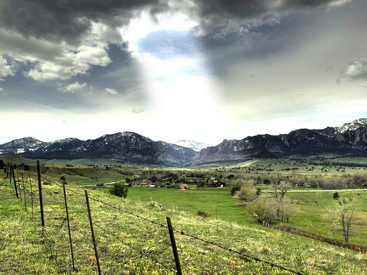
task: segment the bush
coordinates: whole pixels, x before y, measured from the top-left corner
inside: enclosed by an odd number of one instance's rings
[[[128,190],[128,186],[124,185],[123,183],[117,182],[116,181],[110,191],[110,193],[113,195],[125,198],[127,197]]]
[[[254,181],[252,180],[246,181],[248,182],[243,183],[240,189],[239,194],[240,198],[245,200],[249,202],[254,200],[256,199],[258,195],[258,191],[256,187],[254,185]]]
[[[198,212],[197,210],[197,215],[202,217],[207,218],[211,216],[207,213],[203,211],[199,210]]]
[[[231,196],[234,196],[237,191],[240,191],[241,187],[239,186],[235,186],[231,188]]]
[[[253,215],[257,222],[261,223],[265,222],[271,224],[273,224],[277,222],[277,213],[279,208],[277,200],[275,198],[267,197],[260,197],[255,200],[249,204],[248,209]]]
[[[335,200],[339,199],[339,195],[338,192],[335,192],[333,195],[333,199]]]
[[[296,206],[291,200],[287,198],[283,198],[282,200],[269,196],[263,196],[259,197],[253,201],[249,203],[247,208],[253,215],[256,221],[262,224],[262,223],[275,224],[279,222],[289,222],[290,218],[296,214],[297,210]]]

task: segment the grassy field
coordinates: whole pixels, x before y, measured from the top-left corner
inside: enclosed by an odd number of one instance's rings
[[[175,208],[191,214],[195,214],[200,210],[208,213],[210,217],[230,222],[235,222],[241,225],[248,224],[256,225],[257,223],[250,212],[245,207],[241,206],[241,200],[232,198],[228,189],[179,190],[175,189],[139,188],[130,188],[128,195],[129,200],[145,202],[155,201],[167,208]],[[314,234],[342,241],[342,232],[334,227],[336,217],[335,210],[337,203],[333,198],[333,192],[308,192],[299,189],[297,190],[306,192],[289,192],[286,196],[293,200],[297,201],[295,213],[290,222],[285,225],[301,229]],[[341,197],[356,197],[355,211],[353,221],[352,233],[350,237],[350,243],[367,246],[367,191],[355,191],[351,192],[339,192]]]
[[[137,188],[129,188],[128,198],[129,200],[145,202],[155,201],[157,202],[166,208],[170,208],[184,211],[195,216],[198,211],[202,211],[210,215],[211,218],[219,219],[224,221],[233,222],[240,224],[252,223],[252,219],[240,205],[241,201],[231,198],[229,189],[211,189],[189,190],[184,190],[160,188]]]
[[[228,188],[207,188],[192,190],[180,190],[172,188],[131,187],[125,200],[111,196],[105,186],[96,191],[89,189],[95,199],[92,206],[98,230],[97,236],[102,256],[103,274],[128,274],[131,270],[139,274],[175,274],[166,228],[145,222],[145,218],[164,225],[166,216],[171,216],[180,233],[182,230],[200,238],[193,238],[178,233],[178,244],[185,268],[184,274],[211,274],[215,273],[230,274],[283,274],[280,269],[272,268],[265,263],[244,260],[242,256],[211,246],[211,242],[219,243],[232,250],[247,253],[253,257],[276,263],[305,274],[357,274],[366,269],[366,254],[357,253],[310,239],[264,227],[257,223],[243,201],[230,197],[230,188],[249,179],[259,182],[287,179],[293,182],[313,180],[347,184],[351,186],[363,183],[367,174],[364,167],[310,164],[287,160],[256,160],[227,167],[181,168],[140,167],[129,164],[88,160],[68,161],[49,160],[41,163],[41,180],[52,185],[44,187],[47,193],[45,200],[46,231],[39,230],[39,210],[36,199],[33,219],[28,198],[27,213],[24,209],[24,202],[14,198],[13,190],[9,186],[9,179],[0,180],[1,220],[0,231],[4,232],[0,237],[0,274],[66,274],[71,272],[67,235],[60,178],[65,177],[68,183],[70,204],[72,208],[71,219],[72,232],[75,237],[76,260],[80,274],[91,274],[96,272],[95,260],[90,241],[83,188],[121,180],[133,179],[133,185],[147,179],[156,180],[155,185],[169,180],[174,186],[193,180],[207,181],[211,176],[226,181]],[[337,204],[333,197],[333,192],[288,192],[286,196],[295,202],[295,214],[286,226],[301,229],[311,233],[342,241],[342,233],[333,227],[333,210]],[[355,212],[350,243],[367,246],[367,204],[367,192],[363,191],[339,192],[340,196],[352,196],[356,198]],[[31,160],[10,158],[17,166],[16,175],[18,182],[24,178],[26,183],[36,182],[36,169]],[[271,184],[260,186],[263,192],[272,189]],[[208,214],[208,218],[198,217],[197,211]],[[208,239],[209,243],[199,243],[201,238]],[[359,159],[359,165],[363,165],[365,160]],[[354,160],[336,160],[350,163]],[[312,189],[294,188],[299,191]],[[143,219],[138,218],[134,214],[142,215]],[[133,214],[122,214],[126,210]],[[192,188],[196,184],[187,184]]]
[[[292,199],[299,201],[296,214],[288,225],[297,228],[316,234],[326,237],[342,241],[342,231],[335,228],[335,221],[337,216],[335,212],[335,208],[338,204],[336,200],[333,199],[333,192],[305,192],[303,193],[288,193],[287,196]],[[341,198],[346,197],[346,198],[353,197],[355,198],[355,208],[352,223],[352,233],[349,242],[354,244],[367,246],[367,195],[367,191],[356,191],[350,192],[339,192]]]
[[[176,274],[164,217],[171,216],[176,233],[176,238],[183,274],[291,274],[290,270],[306,274],[366,274],[366,255],[339,248],[320,242],[279,231],[254,225],[242,225],[213,218],[204,218],[189,214],[178,209],[162,207],[158,203],[146,202],[136,202],[133,196],[125,200],[99,191],[90,190],[89,194],[102,274]],[[62,188],[58,185],[44,186],[45,228],[41,230],[38,207],[35,207],[33,218],[29,199],[26,212],[23,201],[15,198],[13,190],[8,186],[0,186],[0,213],[2,222],[0,224],[0,274],[73,274],[71,263],[66,224],[63,219],[65,212],[63,205]],[[97,270],[91,239],[83,190],[72,187],[67,187],[71,232],[73,239],[75,266],[78,270],[78,274],[96,274]],[[212,244],[220,244],[221,248]],[[287,269],[283,270],[277,266]]]

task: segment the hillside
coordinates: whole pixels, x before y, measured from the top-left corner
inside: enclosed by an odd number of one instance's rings
[[[32,146],[32,150],[28,150],[26,145],[21,151],[22,155],[29,158],[56,159],[77,159],[88,158],[107,159],[122,162],[129,162],[143,164],[150,164],[168,166],[182,166],[190,162],[194,156],[195,152],[188,148],[160,141],[154,141],[148,138],[132,132],[125,132],[108,135],[105,135],[94,140],[88,140],[84,141],[74,138],[70,138],[42,144],[36,148]],[[0,151],[5,152],[9,151],[9,146],[0,145]],[[18,152],[21,150],[17,147],[16,149],[11,149],[11,152]]]
[[[216,146],[207,147],[200,150],[204,145],[195,144],[191,141],[183,141],[179,143],[194,148],[194,150],[186,147],[161,141],[154,141],[137,133],[127,132],[122,132],[103,136],[96,139],[83,141],[75,138],[70,138],[47,143],[29,137],[16,140],[0,145],[0,154],[12,153],[35,159],[102,159],[116,161],[122,163],[128,163],[177,167],[181,167],[211,163],[232,163],[241,162],[255,158],[299,158],[316,157],[323,158],[331,156],[336,157],[367,157],[367,119],[362,118],[343,125],[339,127],[328,127],[318,130],[302,129],[294,130],[287,134],[273,135],[266,134],[246,137],[240,140],[232,140],[226,139]]]
[[[212,219],[197,217],[172,209],[165,209],[156,202],[138,203],[104,194],[97,191],[88,191],[92,214],[100,265],[103,274],[175,274],[175,268],[166,225],[166,217],[171,216],[183,274],[240,274],[292,274],[291,270],[303,274],[365,274],[366,256],[319,242],[259,226],[244,226]],[[22,200],[16,199],[12,189],[3,185],[0,189],[1,208],[0,273],[9,274],[57,274],[70,273],[72,269],[67,229],[67,224],[64,220],[65,214],[63,193],[60,185],[44,186],[45,230],[40,227],[39,209],[37,205],[37,191],[33,190],[33,212],[31,207],[32,201],[29,190],[21,195]],[[85,195],[83,190],[67,186],[67,197],[69,208],[71,234],[74,251],[75,266],[79,274],[91,274],[97,271],[86,208]],[[27,203],[23,201],[26,193]]]
[[[359,119],[350,123],[346,123],[339,127],[329,127],[320,130],[300,129],[292,131],[288,134],[274,135],[262,135],[252,136],[239,140],[225,140],[217,146],[209,147],[202,150],[195,156],[194,163],[199,164],[217,162],[239,162],[248,160],[252,158],[287,158],[291,157],[304,158],[311,156],[318,156],[322,158],[326,156],[343,157],[351,156],[352,157],[363,157],[367,156],[367,119]]]

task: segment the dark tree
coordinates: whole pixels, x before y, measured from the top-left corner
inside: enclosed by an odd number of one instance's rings
[[[335,200],[339,199],[339,195],[338,192],[335,192],[333,195],[333,199]]]
[[[125,198],[127,197],[128,190],[128,186],[125,185],[121,183],[117,182],[116,181],[110,191],[110,193],[113,195]]]

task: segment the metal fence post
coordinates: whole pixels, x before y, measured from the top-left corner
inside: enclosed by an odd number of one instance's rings
[[[14,185],[16,196],[19,200],[19,198],[18,191],[16,182],[15,175],[14,167],[12,166],[11,165],[10,178],[12,175],[13,179]]]
[[[26,191],[26,185],[24,181],[24,176],[22,172],[22,182],[24,197],[24,206],[26,211],[28,211],[27,208],[26,193],[27,189]]]
[[[167,221],[168,229],[170,237],[172,248],[172,249],[174,256],[177,272],[178,275],[182,275],[182,273],[179,258],[176,244],[175,240],[174,233],[171,221],[172,220],[168,217],[166,217]]]
[[[74,257],[74,255],[72,243],[72,239],[70,225],[69,215],[68,208],[67,197],[66,193],[65,182],[63,182],[63,187],[64,199],[66,214],[67,223],[68,227],[68,231],[70,247],[71,257],[73,270],[76,271]]]
[[[40,164],[38,160],[37,161],[37,166],[38,180],[39,196],[40,204],[41,220],[41,224],[43,228],[45,227],[44,214],[43,209],[43,205],[42,190],[41,179],[40,168]]]
[[[98,269],[98,274],[100,275],[102,274],[101,271],[98,254],[97,246],[94,233],[92,218],[91,213],[90,207],[88,194],[87,190],[85,190],[86,202],[88,211],[88,215],[91,231],[95,254],[97,267]]]

